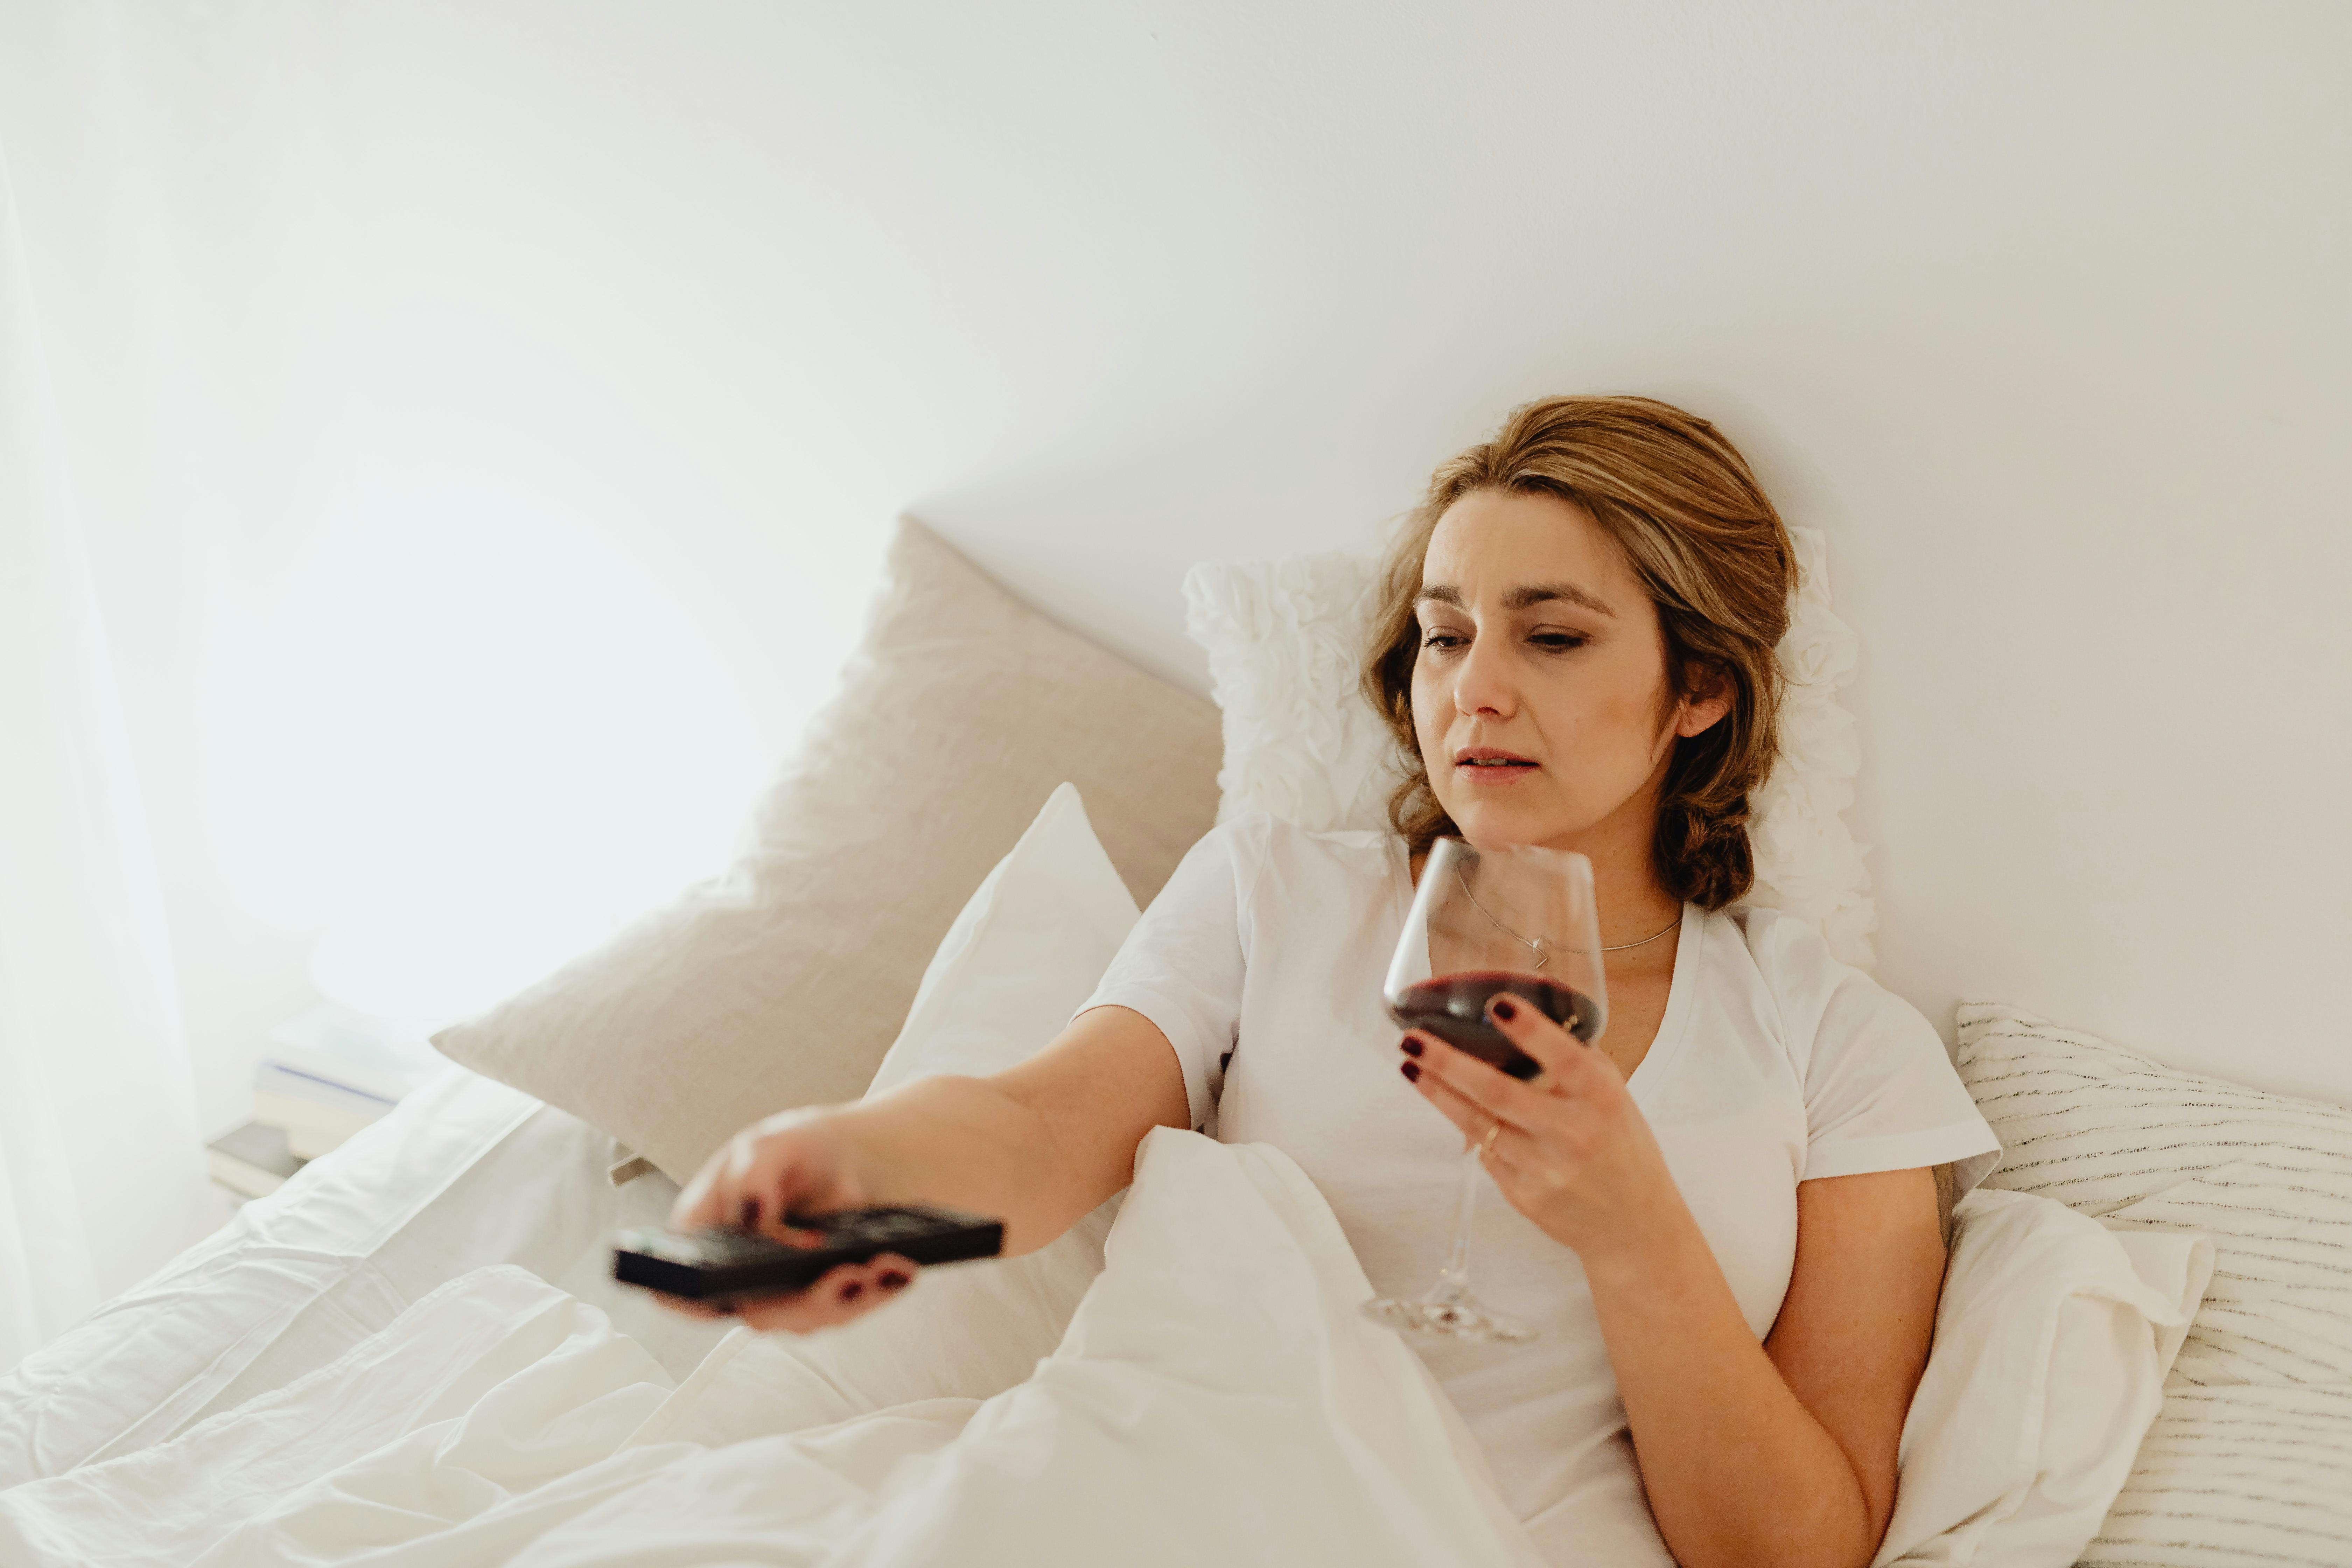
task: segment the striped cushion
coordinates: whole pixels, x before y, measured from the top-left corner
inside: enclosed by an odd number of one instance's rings
[[[2205,1568],[2209,1565],[2253,1563],[2335,1568],[2352,1563],[2352,1388],[2220,1386],[2175,1390],[2142,1446],[2132,1476],[2081,1562],[2095,1568]]]
[[[2352,1170],[2352,1109],[2253,1090],[2224,1080],[2174,1069],[2093,1036],[2069,1031],[2008,1006],[1968,1003],[1958,1007],[1958,1070],[2004,1147],[1993,1185],[2049,1194],[2083,1212],[2101,1215],[2163,1191],[2185,1178],[2252,1154],[2276,1158],[2288,1167],[2315,1174],[2340,1194]]]
[[[2352,1383],[2352,1156],[2336,1155],[2337,1172],[2294,1169],[2294,1157],[2284,1149],[2222,1165],[2105,1216],[2107,1225],[2203,1232],[2215,1241],[2216,1271],[2170,1376],[2172,1386],[2235,1384],[2284,1385]]]
[[[2004,1147],[2000,1164],[1986,1184],[2046,1194],[2118,1226],[2204,1232],[2215,1241],[2215,1275],[2169,1380],[2172,1384],[2352,1383],[2352,1110],[2254,1090],[2183,1071],[2006,1007],[1969,1004],[1959,1009],[1959,1072]]]
[[[2212,1237],[2216,1271],[2168,1380],[2165,1406],[2139,1451],[2132,1477],[2081,1563],[2105,1568],[2237,1564],[2352,1564],[2352,1110],[2273,1094],[2183,1071],[2005,1006],[1969,1004],[1959,1008],[1959,1072],[2003,1145],[2002,1162],[1985,1184],[2050,1195],[2113,1226],[2197,1231]]]

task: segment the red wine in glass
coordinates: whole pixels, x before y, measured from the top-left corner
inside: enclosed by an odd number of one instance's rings
[[[1446,1041],[1523,1081],[1541,1079],[1538,1065],[1487,1023],[1484,1010],[1498,993],[1508,991],[1589,1045],[1605,1030],[1606,989],[1591,864],[1580,853],[1528,845],[1475,847],[1460,838],[1441,836],[1428,845],[1381,987],[1382,1005],[1402,1025]],[[1470,1288],[1468,1258],[1475,1208],[1486,1182],[1489,1129],[1475,1121],[1463,1129],[1455,1204],[1445,1260],[1431,1288],[1423,1296],[1381,1295],[1360,1305],[1365,1317],[1400,1331],[1475,1342],[1524,1343],[1538,1335],[1535,1326],[1478,1302]],[[1418,1069],[1402,1063],[1407,1079]]]
[[[1484,1010],[1493,995],[1505,991],[1529,1003],[1580,1040],[1589,1043],[1600,1028],[1601,1011],[1591,1000],[1567,985],[1522,972],[1465,971],[1433,977],[1407,987],[1390,1010],[1402,1025],[1431,1033],[1517,1079],[1536,1078],[1540,1067],[1488,1022]]]

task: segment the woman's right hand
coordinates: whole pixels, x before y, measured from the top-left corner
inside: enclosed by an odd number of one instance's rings
[[[725,1225],[754,1229],[788,1244],[811,1245],[818,1239],[814,1233],[785,1226],[785,1214],[809,1215],[867,1206],[872,1201],[856,1168],[853,1149],[827,1108],[804,1108],[778,1113],[745,1127],[712,1153],[673,1205],[668,1226],[682,1232]],[[730,1309],[655,1291],[659,1303],[687,1315],[706,1318],[737,1316],[755,1330],[803,1333],[849,1321],[902,1292],[918,1267],[898,1255],[885,1253],[861,1264],[839,1264],[803,1290],[746,1300]]]

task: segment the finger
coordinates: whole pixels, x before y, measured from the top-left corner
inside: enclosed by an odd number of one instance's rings
[[[900,1288],[881,1287],[877,1276],[886,1271],[870,1263],[838,1265],[801,1291],[787,1295],[746,1300],[739,1307],[744,1321],[763,1331],[777,1330],[803,1333],[850,1321],[898,1293]]]
[[[719,1206],[718,1223],[757,1232],[769,1229],[781,1217],[792,1150],[747,1131],[736,1137],[719,1189],[725,1195]]]
[[[691,1230],[731,1222],[738,1201],[736,1170],[748,1156],[747,1141],[740,1131],[713,1151],[674,1205],[670,1223],[672,1229]]]
[[[712,1160],[708,1160],[682,1189],[674,1202],[667,1223],[671,1229],[685,1230],[696,1227],[714,1176],[715,1154]]]
[[[805,1300],[799,1297],[775,1297],[740,1302],[736,1311],[744,1322],[757,1331],[806,1334],[845,1321],[856,1315],[855,1311],[821,1302]]]
[[[1507,1176],[1515,1177],[1524,1174],[1518,1159],[1535,1149],[1538,1145],[1530,1134],[1505,1124],[1490,1144],[1481,1143],[1481,1163],[1499,1179]]]
[[[808,1237],[797,1237],[781,1221],[798,1165],[799,1152],[791,1141],[762,1137],[756,1127],[739,1133],[714,1156],[706,1169],[708,1179],[690,1205],[683,1194],[679,1205],[686,1212],[684,1229],[727,1226],[774,1235],[805,1245]]]
[[[1490,998],[1486,1009],[1487,1022],[1535,1061],[1542,1071],[1537,1082],[1549,1090],[1573,1087],[1581,1072],[1589,1068],[1594,1052],[1536,1006],[1508,993],[1499,992]]]
[[[1420,1086],[1442,1086],[1463,1098],[1486,1115],[1476,1125],[1482,1133],[1486,1121],[1498,1119],[1525,1127],[1556,1107],[1557,1096],[1534,1089],[1433,1036],[1417,1030],[1410,1037],[1423,1043],[1422,1055],[1405,1066],[1420,1069],[1404,1075]]]
[[[886,1298],[902,1290],[914,1280],[920,1266],[893,1252],[876,1255],[868,1263],[877,1290]]]
[[[1537,1134],[1495,1117],[1442,1086],[1437,1086],[1433,1097],[1464,1134],[1466,1147],[1477,1149],[1482,1165],[1498,1176],[1518,1173],[1521,1160],[1539,1146]]]
[[[1479,1140],[1498,1120],[1425,1071],[1415,1080],[1415,1089],[1455,1125],[1466,1140]]]
[[[1478,1149],[1481,1164],[1510,1191],[1509,1184],[1523,1177],[1528,1167],[1524,1162],[1542,1147],[1537,1133],[1494,1116],[1435,1079],[1424,1077],[1425,1095],[1462,1131],[1466,1147]]]

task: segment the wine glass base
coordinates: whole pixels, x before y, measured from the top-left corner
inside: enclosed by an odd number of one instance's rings
[[[1525,1343],[1538,1338],[1538,1330],[1516,1320],[1483,1310],[1474,1301],[1438,1302],[1381,1298],[1362,1302],[1360,1311],[1371,1321],[1402,1331],[1475,1342]]]

